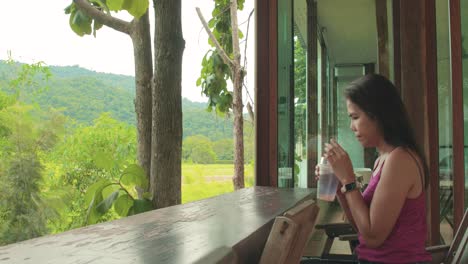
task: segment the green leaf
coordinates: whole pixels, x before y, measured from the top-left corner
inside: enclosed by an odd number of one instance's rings
[[[106,187],[112,184],[109,180],[105,179],[102,179],[95,183],[90,186],[87,190],[84,197],[85,204],[92,204],[90,203],[94,200],[100,200],[97,202],[101,202],[102,200],[102,190]],[[101,195],[101,199],[96,199],[94,198],[98,195],[97,194]]]
[[[149,6],[149,1],[147,0],[124,0],[124,2],[122,6],[122,9],[126,10],[132,15],[136,18],[140,18],[147,10]]]
[[[72,28],[73,31],[79,35],[82,36],[85,34],[91,34],[92,31],[91,26],[92,20],[84,13],[81,10],[75,9],[75,12],[72,12],[70,18],[70,24]]]
[[[133,198],[129,195],[126,193],[124,194],[119,196],[117,199],[114,204],[114,208],[118,215],[119,214],[121,216],[127,216],[130,208],[133,206]]]
[[[112,169],[113,165],[112,155],[110,153],[106,153],[102,151],[97,151],[99,152],[96,152],[93,158],[94,162],[95,165],[99,168],[109,171]]]
[[[112,11],[119,11],[123,9],[124,0],[106,0],[107,7]]]
[[[244,36],[243,32],[239,30],[238,33],[239,39],[243,39],[244,37]]]
[[[112,193],[116,191],[121,190],[121,186],[120,185],[116,183],[112,183],[112,184],[105,187],[103,189],[102,193],[103,197],[107,197],[112,194]]]
[[[85,195],[85,204],[89,204],[86,216],[86,223],[89,224],[93,224],[97,222],[103,214],[104,213],[102,213],[96,209],[98,204],[102,203],[103,197],[102,192],[104,188],[110,185],[111,184],[109,180],[104,179],[99,181],[94,184],[89,188],[88,189]]]
[[[208,23],[209,28],[213,28],[215,25],[216,21],[213,19],[211,19]]]
[[[118,190],[114,192],[105,199],[98,204],[97,203],[96,209],[100,214],[104,214],[112,207],[113,203],[117,198],[119,194],[120,190]]]
[[[142,167],[136,164],[131,164],[122,172],[121,183],[128,186],[138,186],[145,190],[148,188],[148,180],[146,175]]]
[[[150,200],[152,199],[152,193],[148,192],[144,192],[142,196],[144,198]]]
[[[73,3],[71,4],[64,9],[65,14],[70,14],[75,7],[75,4]]]
[[[145,200],[136,199],[134,202],[133,206],[129,212],[129,214],[130,216],[130,213],[135,214],[137,214],[149,211],[153,209],[151,201],[145,199]]]

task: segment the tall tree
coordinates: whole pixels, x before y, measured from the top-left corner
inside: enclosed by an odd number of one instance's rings
[[[72,4],[65,9],[66,13],[70,15],[70,23],[72,30],[80,36],[93,34],[104,25],[130,36],[132,40],[135,65],[135,80],[136,88],[135,109],[137,120],[138,161],[145,171],[148,177],[153,198],[153,208],[160,208],[181,203],[181,165],[182,131],[181,80],[183,51],[185,47],[185,42],[182,35],[181,16],[181,0],[153,0],[155,22],[154,49],[155,53],[153,59],[149,17],[149,0],[73,0]],[[125,10],[135,17],[129,22],[112,16],[111,11],[120,11]]]
[[[205,29],[209,36],[210,44],[217,49],[208,51],[203,59],[201,76],[197,81],[197,85],[202,86],[202,92],[209,97],[209,109],[214,108],[219,112],[229,112],[231,108],[234,118],[233,124],[234,136],[234,170],[233,185],[236,190],[244,187],[244,153],[243,128],[244,124],[243,111],[242,90],[244,77],[246,73],[245,68],[241,63],[240,45],[239,44],[242,34],[239,30],[237,13],[238,9],[243,10],[244,0],[215,0],[215,8],[213,12],[213,18],[207,23],[202,14],[199,8],[197,8],[198,15]],[[226,83],[226,79],[231,79],[233,86],[233,92],[228,91]],[[251,116],[253,122],[253,113]]]

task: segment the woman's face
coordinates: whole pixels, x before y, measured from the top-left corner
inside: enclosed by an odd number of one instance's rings
[[[354,133],[358,141],[365,147],[373,147],[377,146],[379,142],[383,141],[383,135],[376,121],[368,116],[358,105],[354,104],[351,100],[347,99],[346,101],[348,114],[350,118],[350,128]]]

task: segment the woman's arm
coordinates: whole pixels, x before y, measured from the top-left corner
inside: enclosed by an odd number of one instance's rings
[[[340,184],[339,184],[337,192],[337,197],[338,201],[346,216],[349,222],[353,227],[356,231],[358,230],[351,212],[347,201],[346,198],[343,193],[341,193],[340,189],[342,185]]]
[[[409,192],[414,184],[414,180],[418,175],[418,171],[416,165],[407,152],[400,148],[396,148],[388,157],[385,162],[385,166],[382,169],[379,182],[375,191],[370,208],[366,205],[360,192],[355,190],[344,194],[346,200],[351,206],[350,210],[358,230],[368,247],[377,247],[382,244],[391,232],[397,220]]]

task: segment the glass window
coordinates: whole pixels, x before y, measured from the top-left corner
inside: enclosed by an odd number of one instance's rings
[[[293,130],[291,126],[294,116],[293,111],[294,107],[293,96],[292,74],[293,68],[293,36],[292,13],[292,4],[288,1],[280,0],[278,3],[278,187],[294,187],[293,172],[294,161],[293,142]]]

